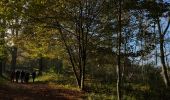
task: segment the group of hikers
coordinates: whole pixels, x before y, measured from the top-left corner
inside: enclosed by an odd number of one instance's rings
[[[18,71],[20,70],[16,71],[12,71],[10,76],[11,82],[14,82],[15,79],[18,84],[20,78],[21,83],[28,83],[30,78],[30,73],[22,70],[23,71]],[[36,76],[36,72],[34,70],[31,74],[33,80],[33,84]]]

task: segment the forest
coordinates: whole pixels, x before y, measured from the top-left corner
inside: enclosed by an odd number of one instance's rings
[[[0,99],[5,100],[169,100],[170,98],[170,0],[0,0]],[[23,83],[22,78],[22,72],[24,71],[28,73],[28,78],[26,83]],[[21,72],[18,77],[20,79],[17,79],[17,71]],[[34,75],[35,77],[35,82],[31,80]],[[33,71],[35,75],[31,74]],[[12,76],[13,81],[10,80]]]

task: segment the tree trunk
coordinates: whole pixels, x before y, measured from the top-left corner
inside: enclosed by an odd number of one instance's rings
[[[168,71],[165,61],[164,48],[164,35],[162,34],[160,34],[160,49],[161,57],[160,55],[161,59],[162,69],[162,73],[164,81],[165,84],[167,88],[170,86],[170,84],[168,76]]]
[[[16,67],[17,55],[18,48],[16,46],[13,46],[12,49],[12,55],[11,68],[12,71],[15,71]],[[16,28],[14,27],[10,30],[12,31],[12,35],[16,38],[18,37],[18,33],[19,31],[18,27]],[[16,21],[15,24],[18,25],[18,18],[16,18],[15,21]],[[13,44],[15,45],[15,43]]]
[[[11,67],[12,71],[15,71],[16,67],[16,63],[17,55],[17,47],[12,47],[12,56]]]
[[[118,40],[118,49],[117,62],[117,99],[120,100],[121,100],[121,57],[120,59],[121,53],[121,37],[122,39],[121,32],[121,26],[122,28],[121,23],[121,10],[122,10],[121,6],[122,0],[119,0],[119,16],[118,14],[119,19],[118,17],[119,23],[119,27]]]
[[[80,11],[79,22],[80,20],[79,27],[79,43],[78,41],[79,47],[79,66],[80,70],[79,68],[80,72],[80,76],[81,86],[81,90],[85,89],[84,88],[84,73],[83,75],[84,71],[85,70],[83,70],[85,66],[84,66],[83,62],[84,62],[83,58],[84,54],[83,56],[84,52],[83,50],[84,46],[84,36],[83,21],[83,11],[82,2],[80,2]]]
[[[2,75],[3,73],[3,59],[0,59],[0,76],[4,76]]]
[[[43,65],[43,57],[40,57],[39,60],[39,71],[38,75],[42,75]]]
[[[159,20],[160,22],[159,18],[156,19],[158,26],[159,36],[160,50],[160,55],[161,53],[160,57],[162,66],[162,73],[163,79],[166,87],[167,89],[170,85],[170,83],[168,75],[168,71],[165,61],[164,46],[164,37],[168,29],[170,24],[170,19],[167,26],[163,32],[162,33],[161,29],[162,31],[160,23]]]
[[[1,29],[0,34],[0,47],[1,45],[3,50],[1,51],[2,55],[0,58],[0,75],[1,77],[4,71],[5,61],[6,56],[5,58],[6,54],[5,41],[5,31],[4,30],[2,31]],[[0,20],[2,21],[1,24],[2,24],[1,27],[1,28],[5,29],[6,25],[6,21],[2,19]]]
[[[166,45],[164,43],[165,55],[165,59],[167,68],[169,68],[168,54],[167,56],[166,53],[167,52],[166,49]]]
[[[77,83],[80,89],[81,87],[81,81],[77,72],[76,69],[74,61],[73,56],[69,47],[66,40],[64,35],[58,22],[58,26],[59,28],[58,29],[62,40],[65,46],[67,52],[69,56],[70,61],[72,66],[73,71],[76,78]]]

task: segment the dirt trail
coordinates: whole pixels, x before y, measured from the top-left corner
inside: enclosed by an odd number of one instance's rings
[[[66,89],[58,88],[57,87],[53,88],[51,87],[47,84],[37,83],[39,84],[27,84],[13,83],[9,83],[6,85],[0,85],[0,100],[83,100],[84,94],[84,93],[79,91]]]

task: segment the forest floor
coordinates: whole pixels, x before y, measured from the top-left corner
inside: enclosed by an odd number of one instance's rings
[[[5,84],[1,84],[0,87],[0,100],[82,100],[86,98],[84,93],[78,90],[65,89],[59,86],[55,85],[55,86],[47,84],[48,83],[27,83],[29,84],[16,83],[6,82]]]

